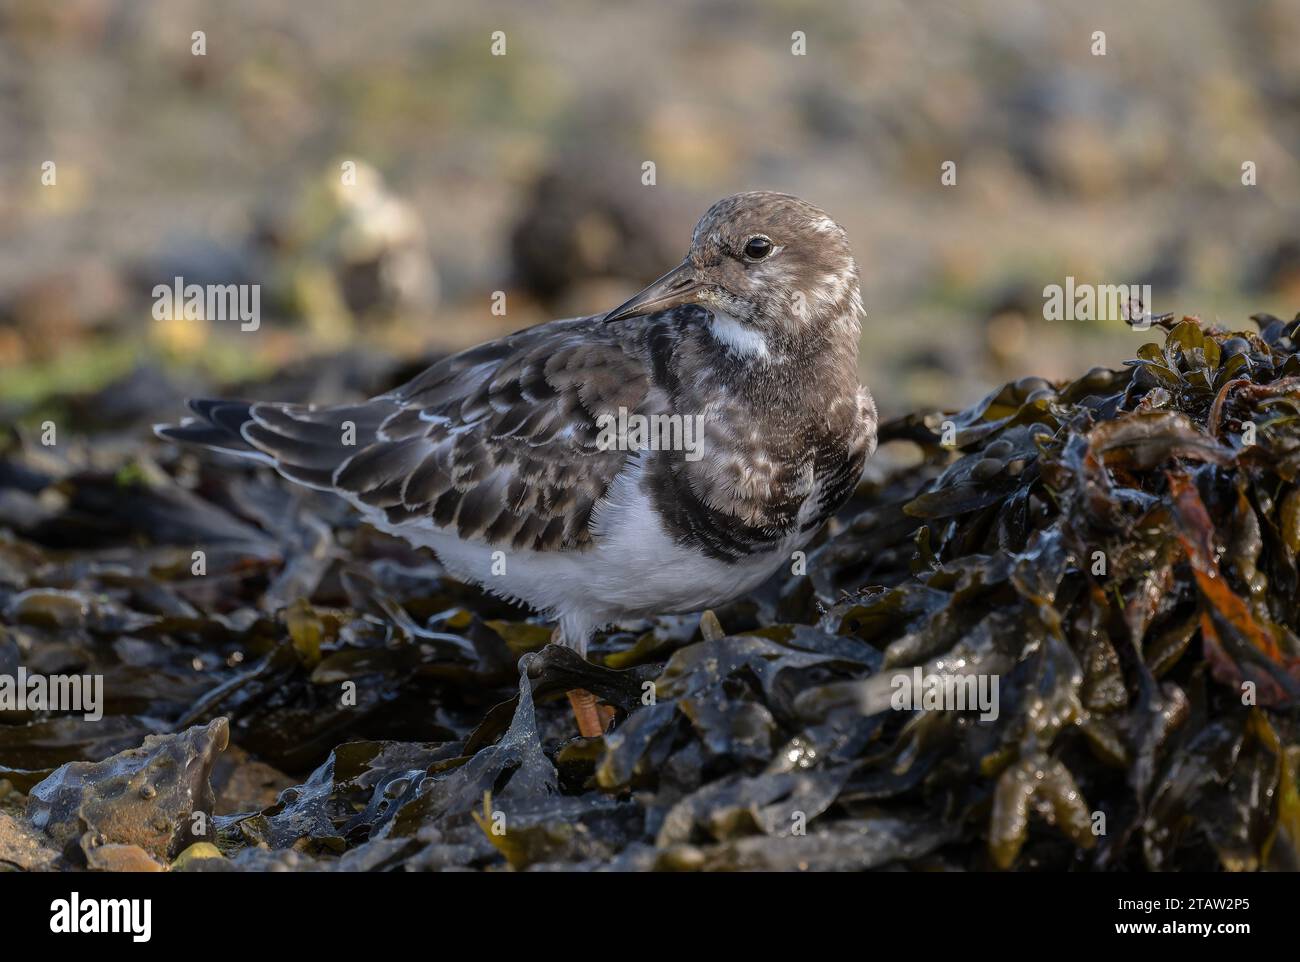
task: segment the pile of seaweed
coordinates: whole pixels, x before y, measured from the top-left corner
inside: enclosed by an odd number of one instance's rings
[[[146,441],[144,423],[168,416],[172,391],[141,377],[92,398],[72,398],[43,427],[70,425],[53,445],[36,423],[0,441],[0,671],[103,676],[102,715],[0,706],[0,866],[24,869],[323,870],[436,869],[1295,869],[1300,866],[1298,555],[1300,548],[1300,322],[1257,316],[1258,333],[1237,333],[1166,317],[1122,370],[1096,369],[1064,386],[1023,378],[957,414],[914,415],[885,425],[882,449],[852,501],[813,550],[751,595],[709,615],[628,625],[600,637],[586,661],[549,643],[549,626],[446,576],[434,559],[360,525],[343,505],[287,485],[267,470]],[[997,681],[997,709],[897,706],[898,680],[967,674]],[[581,685],[617,709],[615,727],[601,739],[576,738],[564,691]]]

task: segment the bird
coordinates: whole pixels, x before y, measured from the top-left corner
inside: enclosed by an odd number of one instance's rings
[[[685,259],[630,299],[605,313],[545,322],[443,358],[402,386],[360,403],[329,406],[208,399],[189,400],[192,416],[154,430],[163,439],[202,445],[266,462],[290,481],[345,498],[372,526],[433,551],[449,574],[531,607],[556,623],[555,639],[584,657],[593,632],[615,623],[712,609],[752,590],[794,559],[851,496],[876,445],[878,416],[871,393],[858,382],[863,313],[858,270],[845,230],[818,207],[784,192],[748,191],[720,199],[698,220]],[[597,737],[606,730],[613,712],[583,688],[568,692],[581,736]]]

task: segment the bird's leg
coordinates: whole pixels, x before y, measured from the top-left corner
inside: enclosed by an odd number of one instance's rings
[[[593,693],[584,689],[576,689],[566,692],[578,724],[579,732],[583,737],[592,738],[601,736],[605,729],[605,722],[602,716],[601,708],[608,707],[599,705]]]
[[[573,689],[567,693],[581,736],[589,738],[599,737],[607,730],[614,716],[614,707],[599,703],[595,695],[586,689]],[[564,644],[564,637],[561,627],[557,626],[553,631],[551,641],[556,644]]]
[[[602,731],[608,731],[613,722],[615,715],[615,710],[614,706],[602,702],[597,704],[597,710],[601,720]]]

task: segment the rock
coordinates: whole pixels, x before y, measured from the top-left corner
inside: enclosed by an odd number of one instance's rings
[[[579,296],[582,288],[596,281],[616,282],[614,290],[602,295],[622,299],[655,277],[680,257],[676,252],[677,241],[666,228],[661,198],[625,189],[619,171],[639,169],[639,161],[624,157],[614,158],[602,149],[581,149],[558,159],[537,177],[510,238],[510,254],[514,281],[533,297],[563,315],[581,303],[602,303]]]
[[[262,848],[250,848],[239,852],[227,862],[217,863],[207,859],[197,864],[206,870],[209,866],[242,871],[273,872],[324,871],[332,870],[333,863],[316,859],[292,849],[272,851]]]
[[[295,780],[272,766],[254,759],[236,745],[232,745],[217,759],[211,779],[216,798],[214,813],[220,815],[259,811],[274,804],[281,791],[297,784]]]
[[[125,751],[98,763],[76,762],[65,764],[31,790],[26,811],[31,822],[64,849],[79,839],[87,856],[112,844],[137,845],[152,857],[167,861],[196,839],[193,813],[204,812],[203,825],[210,824],[214,802],[209,776],[216,757],[228,742],[228,722],[220,717],[205,726],[196,726],[177,734],[147,736],[141,747]]]
[[[0,871],[14,866],[23,871],[39,871],[50,870],[58,856],[58,852],[46,844],[46,839],[31,827],[7,814],[0,812]]]
[[[132,844],[119,844],[111,843],[87,848],[87,859],[89,867],[93,870],[111,872],[161,872],[165,870],[165,866],[153,858],[140,846]]]
[[[224,855],[216,846],[208,842],[197,842],[184,849],[171,865],[172,871],[184,871],[200,867],[196,863],[214,859],[224,860]]]
[[[350,183],[334,173],[326,178],[329,200],[320,213],[329,219],[323,234],[313,242],[314,253],[327,265],[344,304],[355,319],[364,321],[372,317],[400,316],[405,313],[421,316],[437,302],[440,284],[423,222],[412,204],[392,190],[379,170],[361,160],[356,162]]]

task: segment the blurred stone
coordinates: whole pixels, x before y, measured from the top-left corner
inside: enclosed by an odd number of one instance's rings
[[[1286,235],[1275,242],[1259,263],[1252,279],[1252,289],[1259,293],[1275,294],[1284,297],[1288,302],[1300,300],[1300,238]]]
[[[593,155],[566,156],[553,163],[534,182],[510,237],[510,256],[515,283],[546,305],[571,304],[576,293],[586,285],[619,282],[621,289],[628,292],[668,270],[680,257],[680,238],[669,239],[654,189],[642,187],[638,179],[639,165],[632,161],[614,162],[606,152]]]
[[[323,232],[315,243],[329,267],[347,308],[357,320],[408,314],[429,314],[438,298],[439,284],[422,219],[412,205],[390,190],[379,171],[364,161],[356,160],[354,182],[345,182],[340,162],[328,173],[329,197],[332,207]]]
[[[42,360],[52,358],[72,344],[112,325],[127,303],[127,287],[121,275],[101,258],[89,258],[29,280],[0,302],[0,361]]]
[[[1166,159],[1164,130],[1151,130],[1150,119],[1115,79],[1079,70],[1063,70],[1056,66],[1029,76],[1007,92],[999,109],[1007,126],[1006,140],[1016,161],[1042,189],[1095,199],[1122,192],[1127,188],[1147,186],[1156,178],[1163,176]]]

